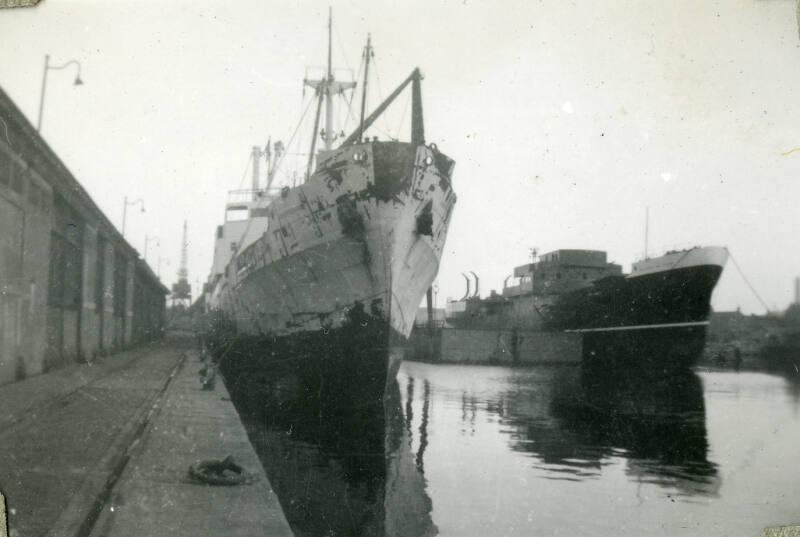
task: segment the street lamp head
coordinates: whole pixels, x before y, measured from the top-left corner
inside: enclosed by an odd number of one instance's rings
[[[80,77],[80,75],[78,74],[75,79],[74,84],[76,86],[80,86],[84,84],[84,83]]]
[[[128,197],[124,196],[123,210],[122,227],[122,232],[123,238],[125,235],[125,229],[127,210],[128,206],[134,206],[138,204],[140,207],[140,212],[143,213],[145,212],[144,200],[140,198],[134,201],[128,201]]]

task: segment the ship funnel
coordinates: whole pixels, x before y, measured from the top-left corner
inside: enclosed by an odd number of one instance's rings
[[[472,297],[479,297],[479,278],[474,272],[470,271],[470,272],[473,276],[475,280],[475,291]]]
[[[462,273],[462,276],[465,278],[466,282],[466,290],[465,295],[459,300],[466,300],[470,295],[471,280],[468,278],[466,274]]]

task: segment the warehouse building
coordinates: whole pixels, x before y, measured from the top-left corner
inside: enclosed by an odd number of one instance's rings
[[[74,361],[90,361],[99,354],[105,354],[159,337],[163,332],[167,289],[117,230],[4,91],[0,87],[0,385],[50,370]]]

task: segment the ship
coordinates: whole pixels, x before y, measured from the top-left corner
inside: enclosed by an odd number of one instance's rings
[[[690,365],[700,354],[709,320],[711,296],[729,256],[727,248],[714,246],[697,247],[667,252],[659,257],[648,257],[633,263],[631,273],[625,274],[619,264],[607,261],[607,252],[596,250],[556,250],[533,258],[530,263],[515,267],[512,275],[506,278],[501,294],[494,291],[486,298],[479,297],[479,279],[475,274],[475,292],[470,294],[470,280],[467,276],[467,292],[461,299],[448,301],[445,318],[447,325],[458,328],[493,329],[575,333],[583,335],[583,355],[621,356],[634,354],[637,360],[646,355],[654,361]],[[682,344],[685,351],[660,357],[660,349],[680,349]],[[512,277],[516,280],[512,285],[505,285]]]
[[[305,179],[299,185],[276,187],[272,183],[286,149],[280,143],[253,149],[254,187],[229,193],[224,223],[216,229],[213,266],[204,294],[203,344],[217,357],[222,371],[271,365],[292,366],[319,386],[334,389],[337,379],[358,378],[368,397],[380,397],[388,381],[394,378],[402,360],[404,344],[413,327],[416,310],[437,275],[456,198],[451,182],[455,161],[425,139],[421,93],[422,75],[418,67],[367,116],[365,108],[369,63],[373,53],[369,37],[365,48],[360,120],[355,131],[346,137],[333,126],[334,99],[356,89],[356,81],[338,80],[331,63],[331,21],[329,17],[327,71],[317,79],[304,78],[304,86],[313,89],[317,111]],[[367,139],[366,131],[398,96],[410,86],[411,122],[410,141]],[[266,186],[260,187],[256,163],[265,154],[268,168]],[[324,146],[317,151],[318,134]],[[324,110],[324,127],[319,129]]]

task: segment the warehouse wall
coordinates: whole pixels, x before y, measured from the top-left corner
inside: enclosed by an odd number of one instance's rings
[[[160,336],[163,328],[166,289],[134,249],[124,239],[5,93],[0,88],[0,114],[4,135],[0,139],[0,385],[79,361],[92,360],[97,356]],[[141,296],[134,297],[137,287]],[[141,325],[137,330],[135,318]]]

